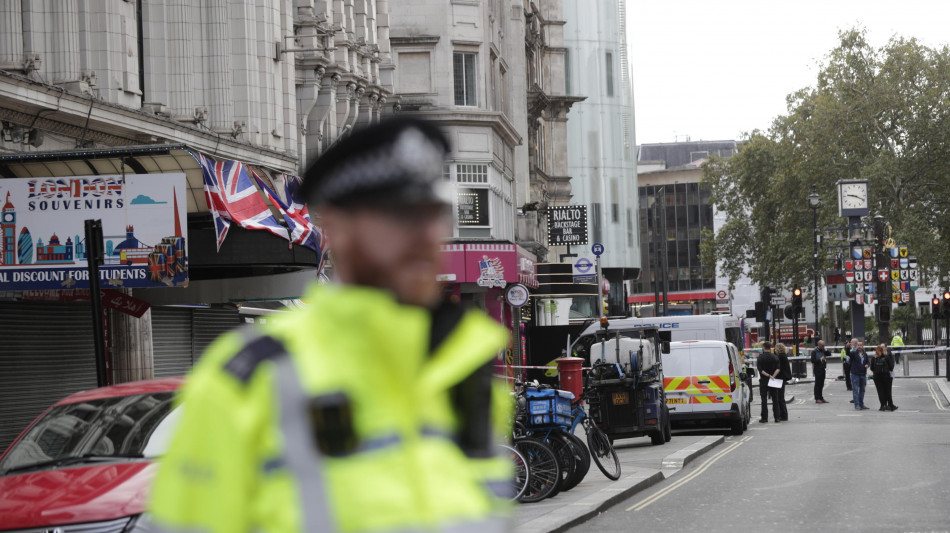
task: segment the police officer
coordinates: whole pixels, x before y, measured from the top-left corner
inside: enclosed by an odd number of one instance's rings
[[[823,397],[823,388],[826,375],[827,358],[831,355],[825,348],[825,344],[823,340],[819,340],[816,347],[811,354],[811,361],[813,365],[813,373],[815,382],[814,389],[815,402],[820,404],[824,403],[828,403]]]
[[[210,348],[187,381],[182,392],[182,419],[167,454],[162,460],[152,494],[151,519],[158,531],[186,532],[311,531],[497,531],[506,529],[509,506],[500,492],[509,486],[510,465],[493,454],[493,431],[502,428],[507,393],[491,380],[493,358],[506,345],[507,331],[481,312],[439,303],[440,244],[451,230],[450,199],[443,190],[442,166],[450,144],[433,124],[401,117],[357,131],[326,152],[306,171],[302,192],[317,211],[331,247],[336,284],[312,286],[307,294],[308,307],[275,318],[253,330],[223,335]]]
[[[900,330],[897,330],[893,336],[890,343],[891,348],[900,348],[904,346],[904,342],[902,338]],[[900,365],[901,359],[901,351],[896,349],[892,350],[894,354],[896,363]]]
[[[844,379],[848,391],[852,391],[852,385],[850,373],[850,361],[855,341],[853,339],[849,339],[842,348],[840,354],[843,369]],[[852,399],[850,403],[854,403]]]

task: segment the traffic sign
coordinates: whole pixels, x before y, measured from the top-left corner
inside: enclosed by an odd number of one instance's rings
[[[604,252],[604,246],[600,243],[595,243],[592,247],[592,253],[596,256],[601,256]]]
[[[594,265],[590,260],[585,257],[582,257],[575,262],[575,266],[576,270],[582,274],[587,274],[591,269]]]
[[[772,306],[776,306],[785,305],[786,303],[786,298],[784,297],[773,297],[770,302]]]

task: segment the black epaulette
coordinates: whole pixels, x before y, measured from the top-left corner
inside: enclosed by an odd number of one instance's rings
[[[232,375],[243,383],[247,383],[256,370],[259,364],[268,360],[273,360],[287,355],[287,351],[281,342],[273,337],[246,330],[245,335],[247,340],[243,348],[234,355],[224,366],[224,370]]]

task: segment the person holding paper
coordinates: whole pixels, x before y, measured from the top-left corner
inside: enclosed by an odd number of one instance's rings
[[[790,362],[787,355],[787,347],[782,343],[777,343],[775,346],[776,355],[779,361],[780,371],[778,377],[782,382],[779,394],[779,399],[778,403],[781,416],[781,421],[788,421],[788,415],[787,406],[785,400],[785,385],[792,377]]]
[[[779,360],[777,356],[771,353],[771,347],[769,342],[765,342],[762,347],[763,351],[757,358],[757,368],[759,372],[759,380],[761,403],[761,415],[759,423],[768,423],[768,402],[771,397],[774,419],[776,423],[781,421],[781,414],[779,404],[780,384],[778,388],[770,386],[770,380],[776,379],[780,370]]]
[[[858,340],[856,349],[851,353],[850,376],[852,384],[853,399],[855,410],[865,410],[870,409],[864,405],[864,399],[867,382],[867,374],[869,366],[869,359],[864,347],[864,343]]]

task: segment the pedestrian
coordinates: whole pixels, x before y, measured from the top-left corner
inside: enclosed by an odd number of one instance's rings
[[[779,394],[779,404],[782,421],[788,421],[788,414],[785,396],[787,382],[792,379],[792,374],[786,346],[782,343],[775,344],[775,351],[780,363],[780,372],[777,378],[782,380],[782,385]]]
[[[503,430],[507,391],[492,379],[494,357],[507,345],[507,331],[480,311],[440,302],[440,246],[451,230],[451,198],[444,189],[443,164],[450,142],[436,126],[417,119],[397,118],[356,130],[313,162],[305,173],[302,194],[317,214],[331,246],[335,283],[309,287],[305,306],[247,330],[225,334],[210,347],[185,383],[181,398],[183,412],[167,453],[161,460],[151,497],[150,517],[162,532],[331,531],[508,531],[509,504],[492,490],[509,484],[510,466],[494,454],[493,432]]]
[[[823,390],[826,373],[827,359],[831,355],[825,348],[825,344],[823,340],[818,340],[816,348],[812,351],[811,360],[813,367],[813,373],[815,382],[814,387],[814,392],[815,402],[821,404],[828,403],[823,397]]]
[[[867,382],[867,374],[869,366],[869,359],[864,347],[864,342],[858,341],[855,348],[851,353],[850,369],[851,375],[853,399],[855,410],[864,410],[869,409],[864,402],[865,393]]]
[[[892,372],[895,364],[893,356],[887,352],[887,346],[882,343],[876,347],[875,354],[870,361],[870,369],[873,374],[872,378],[876,388],[880,404],[879,410],[884,411],[892,411],[897,410],[897,406],[894,405],[892,397],[892,385],[893,381]]]
[[[771,347],[769,342],[765,341],[762,346],[762,353],[758,355],[756,364],[759,375],[759,383],[761,403],[761,414],[759,423],[768,423],[768,404],[770,397],[772,402],[772,409],[775,422],[779,423],[782,419],[779,404],[779,396],[780,388],[769,387],[769,380],[777,378],[780,369],[778,357],[771,352]]]
[[[850,361],[854,343],[854,339],[848,339],[842,348],[840,354],[843,370],[843,378],[846,384],[846,388],[848,391],[852,391],[852,384],[850,372]],[[853,400],[851,400],[852,404]]]
[[[892,351],[895,357],[895,363],[900,364],[901,360],[901,356],[902,350],[899,349],[904,346],[904,342],[900,330],[897,330],[891,340],[890,344],[891,348],[897,348]]]

